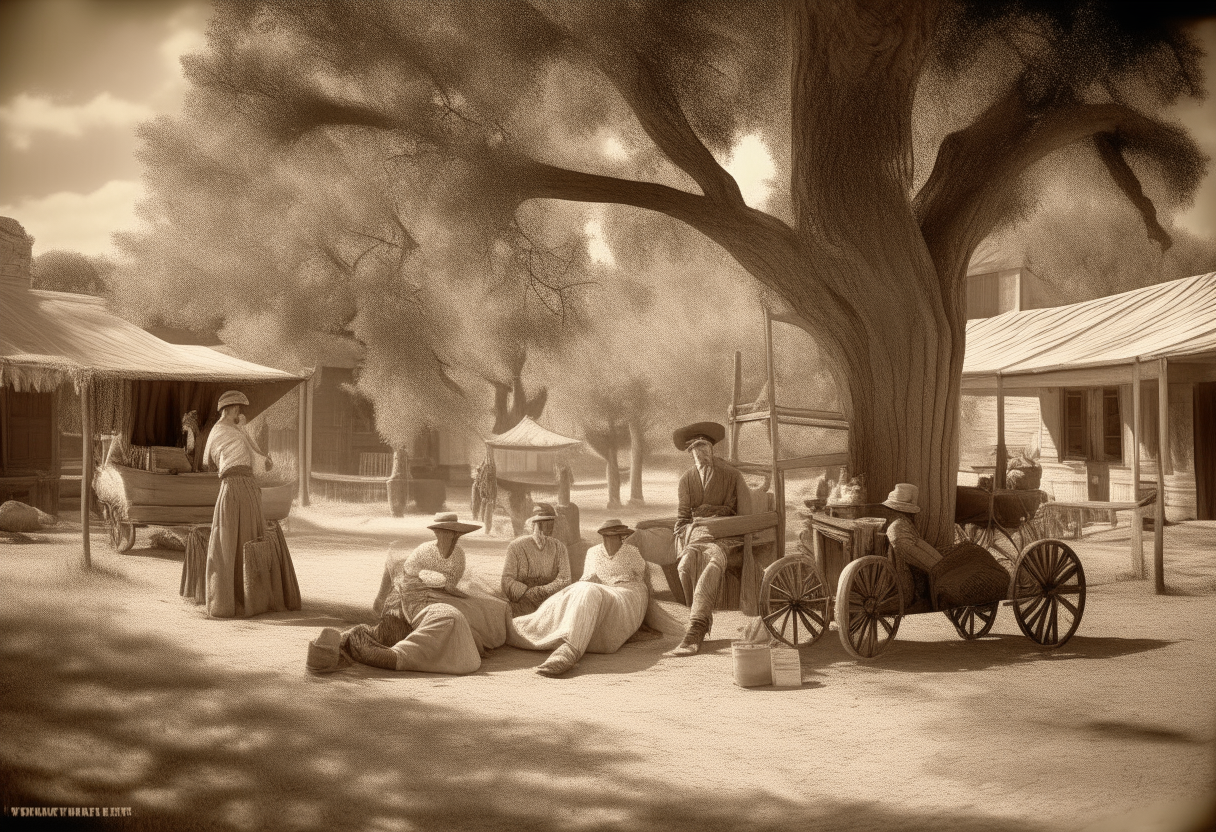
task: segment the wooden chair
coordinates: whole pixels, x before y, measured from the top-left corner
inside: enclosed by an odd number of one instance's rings
[[[743,473],[731,467],[737,478],[737,515],[730,517],[699,518],[694,523],[709,530],[717,544],[723,548],[727,556],[727,569],[714,608],[718,610],[741,609],[746,615],[756,615],[760,587],[765,567],[776,559],[776,541],[780,515],[774,510],[775,498],[771,490],[771,478],[755,489],[749,486]],[[661,567],[676,600],[686,605],[692,601],[684,595],[678,572],[678,564],[674,562]],[[639,531],[659,528],[674,529],[676,517],[642,520],[635,525]]]

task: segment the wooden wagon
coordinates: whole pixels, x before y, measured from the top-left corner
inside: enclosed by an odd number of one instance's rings
[[[95,478],[96,490],[106,524],[111,545],[122,554],[134,546],[137,528],[151,526],[184,526],[210,523],[219,493],[220,481],[217,473],[154,473],[124,466],[110,464],[99,469]],[[279,485],[263,486],[261,490],[263,516],[268,521],[285,519],[288,515],[296,489],[295,482]]]
[[[1084,612],[1086,589],[1084,570],[1076,553],[1065,542],[1051,538],[1027,542],[1014,559],[1007,591],[1002,599],[987,598],[973,605],[936,608],[915,582],[913,595],[908,598],[896,572],[899,568],[883,534],[884,518],[839,519],[819,514],[811,515],[809,535],[805,532],[798,552],[775,562],[765,572],[760,592],[761,617],[771,636],[795,648],[818,641],[834,619],[845,651],[864,660],[876,657],[894,640],[903,615],[924,612],[943,612],[963,639],[973,640],[991,631],[1001,602],[1009,605],[1023,634],[1048,649],[1062,646],[1075,634]]]

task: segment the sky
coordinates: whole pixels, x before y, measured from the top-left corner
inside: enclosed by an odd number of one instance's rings
[[[135,206],[142,192],[135,128],[141,121],[178,111],[185,86],[179,57],[203,48],[209,4],[182,0],[0,0],[0,215],[16,218],[35,239],[34,255],[62,248],[89,254],[113,254],[111,233],[136,227]],[[1216,159],[1216,19],[1200,25],[1199,33],[1209,54],[1206,86],[1214,92],[1204,102],[1179,105],[1173,114],[1191,131],[1208,155]],[[738,178],[749,203],[762,204],[774,169],[767,151],[757,137],[743,137],[725,165]],[[1216,163],[1191,208],[1179,220],[1198,233],[1216,237],[1216,168]],[[609,260],[611,252],[599,251],[597,259]]]

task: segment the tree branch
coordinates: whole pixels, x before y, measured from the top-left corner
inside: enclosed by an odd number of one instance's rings
[[[940,147],[934,169],[912,204],[945,291],[959,296],[969,254],[1011,210],[1015,183],[1034,163],[1067,146],[1097,136],[1114,136],[1096,144],[1116,182],[1140,211],[1153,238],[1160,240],[1166,234],[1156,221],[1155,211],[1121,152],[1124,144],[1182,171],[1168,173],[1174,188],[1184,192],[1195,186],[1203,166],[1201,153],[1184,131],[1120,103],[1080,104],[1070,99],[1054,101],[1044,107],[1031,107],[1024,99],[1020,87],[1016,83],[969,126],[946,137]]]
[[[710,201],[738,208],[745,203],[737,182],[718,162],[690,124],[676,94],[657,57],[649,50],[629,49],[604,37],[594,40],[585,38],[586,28],[569,25],[561,19],[562,6],[534,3],[533,7],[565,35],[594,57],[596,65],[620,93],[636,116],[644,131],[667,158],[691,177]]]

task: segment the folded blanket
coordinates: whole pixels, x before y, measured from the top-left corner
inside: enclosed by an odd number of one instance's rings
[[[930,571],[929,576],[934,610],[942,610],[965,606],[977,606],[1005,600],[1009,593],[1010,575],[986,549],[968,541],[964,541],[944,551],[942,559]]]

